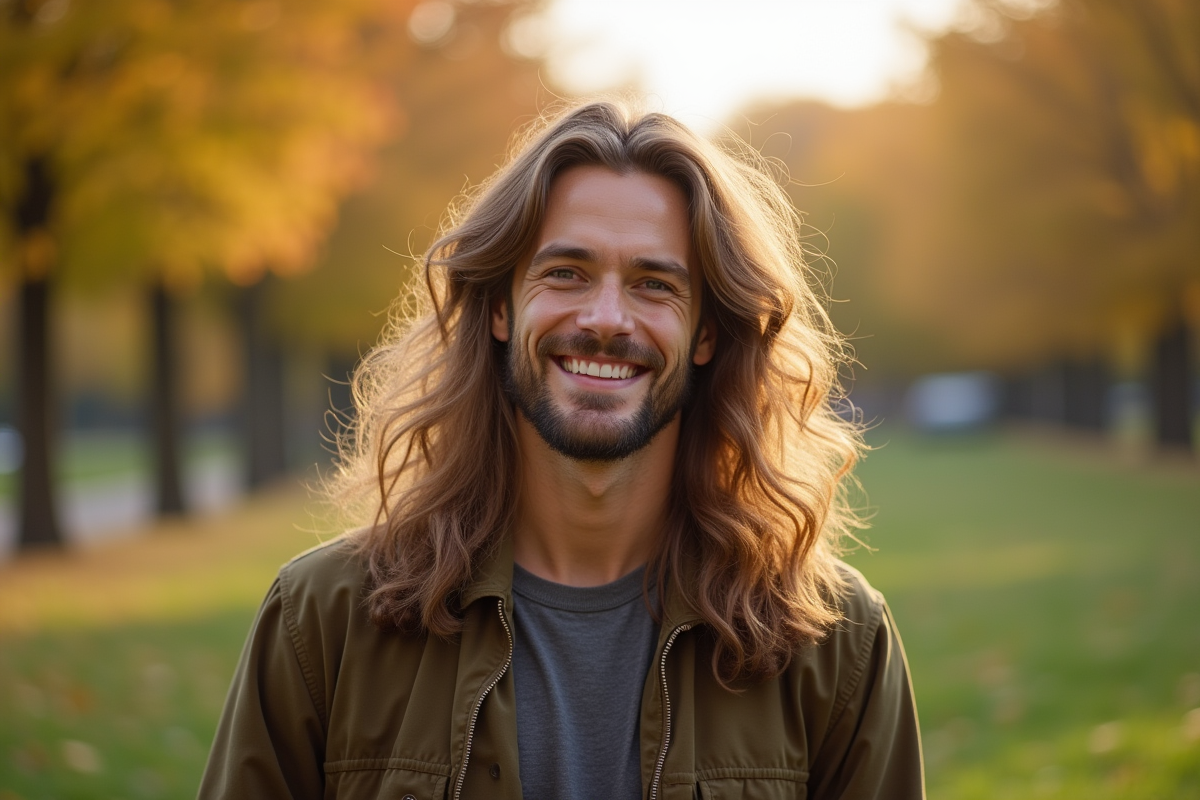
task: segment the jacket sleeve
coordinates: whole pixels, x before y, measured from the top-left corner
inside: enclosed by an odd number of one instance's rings
[[[199,800],[255,800],[263,798],[319,799],[323,796],[323,768],[325,740],[322,705],[313,700],[321,696],[284,587],[278,578],[267,594],[245,644],[230,689],[198,794]]]
[[[925,797],[922,755],[916,708],[904,650],[890,611],[879,595],[873,592],[876,598],[875,613],[847,681],[836,702],[830,724],[810,776],[811,797],[820,800],[918,800]]]

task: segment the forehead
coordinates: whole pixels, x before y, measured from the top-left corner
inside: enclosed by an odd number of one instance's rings
[[[639,256],[668,256],[690,265],[692,260],[691,234],[687,200],[682,190],[673,182],[661,176],[642,172],[619,173],[602,166],[587,165],[569,168],[555,178],[550,187],[545,212],[535,243],[535,252],[548,244],[576,244],[605,251],[607,255],[627,258]]]

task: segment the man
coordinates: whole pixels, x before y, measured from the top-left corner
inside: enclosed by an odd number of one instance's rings
[[[798,222],[784,195],[747,154],[734,158],[667,117],[593,102],[546,123],[452,220],[425,259],[432,309],[402,319],[356,374],[357,428],[344,444],[337,497],[363,500],[364,527],[288,563],[271,589],[245,647],[200,793],[202,798],[857,798],[921,798],[923,784],[916,716],[900,641],[882,598],[835,556],[838,536],[853,522],[838,488],[858,455],[857,430],[832,410],[840,345],[806,279]]]

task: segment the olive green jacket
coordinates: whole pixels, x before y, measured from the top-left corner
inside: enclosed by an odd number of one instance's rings
[[[313,549],[283,567],[264,601],[241,656],[198,797],[261,800],[268,798],[392,798],[396,800],[520,798],[512,653],[511,551],[505,547],[463,597],[464,628],[453,641],[383,632],[370,622],[363,606],[365,574],[357,560],[336,542]],[[644,797],[654,800],[705,798],[881,798],[907,800],[925,796],[916,714],[902,646],[884,599],[853,569],[845,567],[851,589],[843,602],[845,618],[821,645],[802,649],[782,676],[729,691],[716,684],[710,665],[711,645],[700,620],[679,597],[669,592],[653,665],[643,688],[640,730]]]

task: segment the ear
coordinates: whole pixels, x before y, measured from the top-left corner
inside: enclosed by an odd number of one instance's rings
[[[503,342],[508,342],[510,337],[509,332],[508,303],[505,297],[501,296],[494,299],[491,306],[491,325],[493,337],[498,341]]]
[[[701,366],[707,364],[712,358],[715,352],[716,340],[716,328],[710,318],[706,318],[701,321],[693,351],[692,360],[695,366]]]

